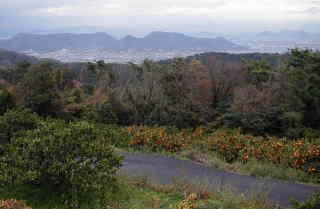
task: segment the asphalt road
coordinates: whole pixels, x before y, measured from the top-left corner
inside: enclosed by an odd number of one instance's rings
[[[290,198],[293,198],[297,200],[306,200],[313,192],[320,191],[320,187],[298,184],[282,182],[277,180],[265,179],[257,178],[249,176],[227,173],[217,169],[208,167],[188,160],[181,160],[158,155],[120,152],[119,154],[124,155],[124,164],[121,170],[129,175],[138,176],[146,176],[153,182],[161,184],[171,184],[174,178],[182,178],[191,182],[203,182],[215,186],[231,186],[236,192],[243,193],[254,191],[268,191],[268,197],[270,201],[282,207],[288,208],[291,206],[290,202]]]

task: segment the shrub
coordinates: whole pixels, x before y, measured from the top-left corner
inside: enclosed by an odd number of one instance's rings
[[[128,147],[129,141],[129,137],[125,130],[121,127],[116,125],[114,125],[96,124],[97,128],[98,128],[103,132],[104,136],[104,137],[109,139],[112,145],[119,147]]]
[[[300,169],[310,174],[315,176],[319,174],[320,166],[320,144],[316,142],[312,143],[305,139],[293,141],[283,138],[281,139],[273,137],[254,137],[256,136],[242,134],[238,131],[221,130],[212,134],[208,139],[209,146],[223,158],[228,162],[241,161],[244,163],[251,159],[255,159],[259,161],[263,161],[288,166],[296,169]]]
[[[297,209],[319,209],[320,207],[320,192],[313,194],[311,198],[308,200],[304,202],[295,201],[295,200],[291,202],[294,204],[294,208]]]
[[[176,209],[197,209],[198,207],[197,203],[196,205],[196,200],[198,199],[197,194],[192,194],[190,195],[177,206]]]
[[[19,109],[14,109],[10,110],[7,112],[2,116],[0,116],[0,144],[8,143],[12,137],[17,135],[22,132],[26,130],[30,130],[36,128],[37,124],[40,122],[40,118],[29,110],[27,109],[17,108]]]
[[[13,101],[10,94],[5,90],[1,90],[0,88],[0,115],[4,114],[8,109],[13,107],[14,105]]]
[[[255,135],[262,136],[267,134],[272,135],[280,135],[284,133],[287,127],[286,128],[287,121],[282,117],[282,112],[276,109],[272,109],[266,110],[262,111],[250,112],[232,112],[225,114],[222,118],[222,124],[230,128],[241,128],[243,132],[248,133]]]
[[[116,114],[114,110],[113,109],[112,104],[108,102],[104,102],[104,103],[96,105],[96,107],[91,109],[91,112],[89,107],[89,112],[84,113],[84,118],[95,122],[107,124],[114,124],[118,123],[118,119]]]
[[[15,199],[10,199],[8,200],[0,200],[0,209],[33,209],[29,207],[22,201],[14,200]]]
[[[185,141],[183,136],[183,132],[170,133],[170,128],[164,127],[156,127],[150,128],[146,126],[132,126],[127,128],[126,127],[126,131],[125,135],[129,135],[129,144],[134,148],[141,149],[145,148],[154,151],[160,151],[177,152],[182,150],[185,145]]]
[[[0,160],[0,167],[1,173],[0,177],[5,184],[14,185],[29,183],[51,188],[53,192],[57,192],[63,194],[63,199],[66,198],[73,203],[77,203],[85,193],[100,198],[102,194],[116,188],[116,183],[115,174],[121,163],[121,158],[114,154],[112,149],[109,145],[109,141],[104,136],[95,126],[86,122],[68,123],[59,120],[51,121],[41,122],[38,128],[34,130],[25,132],[23,136],[12,139],[10,144],[7,145],[4,154]]]

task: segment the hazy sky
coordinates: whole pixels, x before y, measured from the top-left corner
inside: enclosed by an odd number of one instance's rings
[[[99,26],[107,28],[122,28],[127,30],[147,32],[154,30],[159,30],[191,32],[203,31],[224,33],[237,32],[257,32],[267,30],[279,30],[283,29],[302,30],[313,32],[320,32],[320,0],[0,0],[0,30],[8,31],[12,30],[43,29],[43,30],[68,27],[89,26]]]

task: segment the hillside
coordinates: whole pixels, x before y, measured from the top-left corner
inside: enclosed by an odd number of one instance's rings
[[[34,64],[39,62],[39,59],[35,58],[36,57],[29,56],[19,53],[14,52],[1,49],[0,50],[0,66],[13,66],[20,62],[25,61],[27,61]]]
[[[105,33],[81,34],[53,34],[45,35],[23,34],[19,34],[7,40],[0,40],[0,48],[22,52],[22,51],[33,50],[37,52],[46,52],[55,51],[63,49],[96,49],[119,50],[195,50],[204,50],[208,51],[223,50],[231,50],[244,49],[244,47],[235,44],[221,37],[212,39],[208,38],[196,38],[177,33],[157,32],[153,32],[143,38],[139,38],[132,36],[128,36],[122,39],[118,40]]]
[[[274,67],[276,67],[284,63],[284,61],[288,58],[288,54],[268,53],[252,53],[234,54],[230,53],[210,52],[205,52],[207,53],[203,53],[190,56],[189,56],[184,59],[188,62],[190,62],[193,60],[197,60],[206,65],[209,64],[210,60],[213,58],[225,63],[236,63],[240,65],[245,61],[265,61],[269,64]],[[161,63],[169,63],[175,60],[173,59],[166,59],[168,60],[163,60],[159,62]]]
[[[242,47],[232,43],[225,39],[221,37],[212,39],[208,38],[196,38],[184,35],[185,34],[177,33],[157,32],[153,32],[143,38],[137,38],[132,36],[128,36],[120,40],[122,49],[150,49],[157,50],[155,49],[170,50],[188,50],[192,49],[197,50],[224,50],[241,49]]]
[[[199,209],[207,208],[236,209],[276,209],[289,207],[289,197],[303,202],[312,193],[319,190],[320,122],[319,100],[320,96],[319,73],[320,53],[314,51],[296,49],[287,54],[287,61],[279,68],[264,62],[253,62],[246,65],[231,61],[247,57],[256,60],[262,60],[276,55],[260,54],[236,55],[213,53],[200,57],[204,60],[188,62],[183,59],[176,59],[169,63],[162,64],[148,60],[141,64],[107,64],[102,61],[95,63],[76,63],[20,65],[15,68],[0,68],[0,209],[10,209],[14,207],[1,207],[14,199],[23,200],[35,209],[62,208],[87,208],[100,209],[110,205],[120,209],[136,208]],[[156,196],[144,198],[146,194],[136,195],[132,187],[163,192],[161,200]],[[319,193],[311,201],[300,203],[311,207],[295,207],[295,209],[318,209]],[[192,193],[199,206],[185,207],[186,192]],[[169,203],[161,201],[169,198],[170,194],[179,195]],[[148,183],[165,184],[165,188],[154,186],[148,187]],[[241,201],[227,191],[241,193]],[[214,204],[199,205],[212,200]],[[148,198],[152,200],[152,204],[145,204]],[[139,202],[131,208],[131,201]],[[78,68],[77,72],[72,71],[71,66]],[[140,176],[142,180],[134,179]],[[16,208],[31,209],[26,207]]]
[[[0,40],[0,47],[10,50],[17,51],[22,51],[33,50],[39,52],[43,52],[54,51],[62,49],[79,49],[94,48],[98,48],[102,46],[114,47],[116,40],[110,36],[104,33],[86,34],[55,34],[45,35],[23,34],[21,33],[8,40]]]

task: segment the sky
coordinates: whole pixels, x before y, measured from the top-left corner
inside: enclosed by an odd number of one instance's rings
[[[92,28],[109,30],[122,30],[134,33],[146,33],[157,30],[181,32],[197,32],[230,33],[261,32],[268,30],[275,31],[287,29],[290,30],[303,30],[314,33],[320,33],[320,0],[155,0],[157,1],[149,0],[0,0],[0,32],[21,32],[54,30],[60,28]]]

